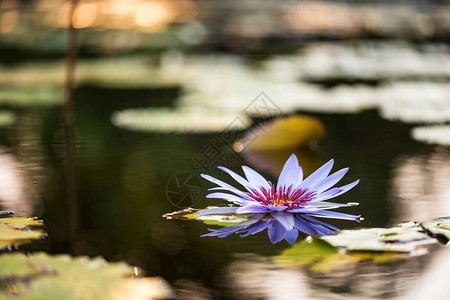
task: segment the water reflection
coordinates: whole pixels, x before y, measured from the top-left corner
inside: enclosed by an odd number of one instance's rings
[[[444,299],[444,294],[443,274],[448,270],[450,249],[440,248],[433,255],[404,259],[394,263],[376,264],[365,261],[336,268],[326,274],[314,273],[306,267],[298,267],[284,268],[272,262],[270,258],[249,254],[239,254],[237,258],[225,271],[223,283],[231,289],[231,293],[235,299],[384,299]],[[426,269],[424,276],[418,270]]]
[[[393,172],[394,176],[392,182],[392,190],[390,198],[393,207],[396,211],[394,222],[405,220],[425,221],[426,220],[450,215],[450,187],[448,184],[448,178],[450,178],[450,149],[442,147],[438,147],[429,154],[425,155],[404,156],[397,159]]]
[[[235,299],[308,299],[308,287],[306,283],[306,279],[303,274],[296,269],[281,268],[273,263],[267,258],[261,257],[254,254],[242,254],[227,268],[225,276],[225,284],[233,289],[231,292]]]
[[[30,192],[30,182],[25,173],[21,171],[20,167],[16,158],[12,155],[7,153],[7,149],[3,148],[0,148],[0,206],[4,210],[11,210],[18,214],[34,214],[35,196]]]
[[[448,296],[448,279],[447,275],[450,268],[450,249],[448,248],[442,250],[436,254],[431,264],[426,269],[424,274],[421,279],[419,284],[414,285],[400,300],[416,300],[427,299],[431,300],[444,299]]]
[[[174,282],[174,287],[178,296],[177,299],[190,300],[207,300],[212,299],[211,292],[199,282],[197,281],[185,279],[181,279]]]

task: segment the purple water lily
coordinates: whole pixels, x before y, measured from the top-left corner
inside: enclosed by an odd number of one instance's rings
[[[240,224],[219,229],[209,229],[211,232],[202,236],[212,236],[225,237],[233,233],[241,233],[242,237],[261,232],[267,228],[269,237],[272,243],[276,243],[284,239],[291,244],[297,240],[300,231],[310,235],[331,235],[340,229],[318,220],[314,217],[353,220],[360,222],[362,216],[329,211],[329,209],[353,206],[358,203],[333,203],[324,201],[338,196],[348,191],[359,183],[359,179],[344,186],[331,188],[347,173],[348,167],[329,175],[335,161],[330,160],[305,179],[303,179],[303,172],[296,157],[293,153],[285,164],[280,175],[276,186],[269,182],[256,171],[246,166],[242,166],[246,179],[225,167],[219,167],[244,187],[247,191],[242,191],[222,181],[205,174],[200,175],[219,186],[209,189],[214,192],[210,193],[207,198],[223,199],[240,206],[217,207],[198,211],[197,215],[224,214],[244,214],[249,216],[248,221]],[[217,192],[217,191],[225,191],[231,193]]]

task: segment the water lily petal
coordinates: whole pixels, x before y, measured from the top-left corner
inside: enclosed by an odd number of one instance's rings
[[[261,186],[267,190],[269,190],[271,187],[267,180],[261,175],[257,172],[249,167],[245,166],[241,166],[245,174],[247,179],[250,183],[252,187],[260,189]]]
[[[303,215],[302,218],[309,221],[309,222],[318,224],[333,230],[337,231],[341,230],[340,229],[332,225],[319,220],[311,216],[307,215]]]
[[[236,213],[237,214],[248,214],[259,213],[270,212],[271,210],[269,207],[261,205],[251,204],[252,205],[247,205],[237,208]]]
[[[326,163],[310,175],[297,186],[298,189],[303,188],[309,188],[309,187],[314,185],[319,182],[323,179],[327,177],[333,167],[334,161],[332,158],[331,160]]]
[[[320,193],[330,188],[340,181],[344,175],[348,172],[349,168],[344,168],[334,173],[322,180],[318,183],[310,188],[310,189],[314,190],[318,193]]]
[[[295,222],[294,224],[294,219],[293,214],[285,212],[272,212],[271,215],[272,216],[286,228],[286,230],[290,230],[293,229]]]
[[[332,228],[334,227],[330,225],[323,222],[321,222],[311,217],[304,215],[302,215],[295,218],[296,222],[296,226],[302,231],[310,235],[316,235],[320,236],[327,235],[333,235],[336,233],[328,228],[328,227]],[[299,227],[302,226],[302,228]]]
[[[266,207],[270,208],[271,211],[284,211],[288,209],[288,207],[284,205],[277,206],[273,205],[269,205]]]
[[[220,238],[222,238],[234,233],[244,228],[246,226],[238,225],[237,226],[223,227],[225,228],[217,229],[207,229],[211,231],[212,232],[202,235],[201,236],[201,237],[212,236],[216,236]]]
[[[205,174],[201,174],[200,176],[209,181],[218,185],[223,188],[223,189],[228,190],[237,194],[245,194],[245,192],[241,191],[238,189],[222,181],[211,176]]]
[[[248,181],[241,176],[225,167],[219,166],[218,168],[223,171],[227,173],[234,179],[239,183],[245,187],[248,191],[252,191],[249,188],[251,185]]]
[[[352,215],[338,212],[322,210],[319,210],[319,211],[308,213],[309,215],[318,217],[329,218],[339,219],[348,220],[354,220],[358,222],[362,221],[361,220],[361,216],[359,215]]]
[[[288,210],[288,212],[293,213],[314,213],[320,211],[320,209],[316,207],[310,208],[304,207],[300,207],[302,208],[295,208]]]
[[[323,202],[316,202],[318,203],[313,203],[305,205],[304,208],[323,209],[331,209],[345,207],[351,207],[356,206],[359,204],[357,203],[341,203]]]
[[[232,194],[222,193],[217,192],[215,193],[211,193],[207,195],[206,194],[206,198],[218,199],[222,199],[233,202],[240,202],[245,201],[245,200],[238,196]]]
[[[359,179],[351,183],[341,187],[338,187],[341,191],[333,196],[334,197],[336,197],[344,193],[345,193],[351,189],[355,186],[361,181]]]
[[[285,237],[285,240],[289,242],[288,243],[292,245],[297,239],[299,234],[297,229],[292,229],[288,231]]]
[[[202,215],[219,214],[224,214],[235,213],[238,208],[239,207],[216,207],[218,208],[213,208],[202,210],[196,212],[197,215]]]
[[[273,221],[273,219],[270,223],[268,230],[269,239],[273,244],[278,242],[285,238],[287,231],[284,226],[279,223],[278,221]]]
[[[261,221],[257,223],[256,223],[249,228],[247,233],[240,236],[242,237],[246,237],[246,236],[255,234],[260,232],[264,230],[270,225],[270,221]]]
[[[319,202],[330,199],[334,197],[336,197],[336,195],[342,191],[340,188],[333,188],[325,192],[319,194],[315,199],[311,200],[308,204]]]
[[[280,189],[281,187],[285,187],[287,188],[292,185],[296,186],[301,182],[303,174],[302,169],[299,165],[299,163],[297,157],[293,154],[292,154],[287,161],[284,166],[280,174],[277,185],[277,189]]]
[[[300,217],[298,216],[297,215],[294,219],[295,223],[295,227],[299,230],[303,232],[308,235],[319,235],[319,233],[314,227],[312,224],[306,221]]]

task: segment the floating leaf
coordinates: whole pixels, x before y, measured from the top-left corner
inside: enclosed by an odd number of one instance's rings
[[[131,130],[154,132],[219,132],[229,130],[242,130],[249,126],[251,120],[246,116],[233,113],[227,113],[222,110],[217,110],[197,108],[180,108],[176,109],[166,108],[148,108],[144,109],[130,109],[115,113],[112,117],[112,121],[114,125]]]
[[[236,143],[234,148],[239,151],[247,148],[251,150],[264,150],[287,149],[292,149],[308,145],[311,141],[315,141],[322,138],[325,133],[325,126],[317,119],[312,117],[300,115],[295,115],[283,118],[278,118],[253,129],[246,134],[243,139]]]
[[[44,232],[39,230],[28,230],[28,227],[35,226],[39,226],[43,224],[42,221],[33,218],[27,217],[8,217],[6,218],[0,218],[0,249],[14,246],[18,246],[28,242],[33,239],[38,239],[43,238]]]
[[[357,251],[341,253],[330,244],[320,238],[311,238],[297,243],[291,248],[286,249],[279,255],[272,259],[277,263],[289,266],[308,266],[311,271],[318,273],[327,273],[339,268],[360,262],[361,261],[371,260],[375,263],[383,263],[405,257],[408,255],[394,252],[381,252]]]
[[[429,82],[410,82],[394,83],[386,86],[380,94],[380,112],[383,117],[390,120],[398,120],[409,123],[433,123],[450,121],[450,103],[447,98],[450,92],[450,88],[447,83]]]
[[[196,220],[201,221],[209,225],[227,226],[231,226],[239,224],[244,222],[250,219],[244,215],[227,214],[227,215],[223,214],[211,215],[199,215],[195,213],[202,210],[195,209],[189,208],[183,210],[165,214],[162,216],[168,219],[173,219]],[[216,208],[214,207],[208,207],[204,209]]]
[[[423,126],[414,128],[411,133],[412,137],[416,140],[429,144],[434,144],[445,145],[450,146],[450,125],[436,125],[434,126]],[[449,117],[450,120],[450,114]]]
[[[159,67],[157,60],[153,60],[147,56],[127,56],[122,58],[107,59],[109,58],[81,60],[77,61],[77,67],[75,72],[76,84],[81,84],[85,83],[106,86],[112,86],[116,87],[120,86],[129,88],[154,86],[159,87],[175,86],[179,84],[178,73],[172,76]],[[42,95],[53,96],[57,93],[61,94],[64,83],[66,68],[64,59],[50,62],[37,62],[19,64],[11,67],[0,67],[0,85],[9,88],[5,89],[17,93],[20,100],[27,101],[26,97],[42,99]],[[30,93],[33,89],[42,94],[34,95]],[[20,89],[14,88],[8,89],[15,86],[20,87]],[[61,102],[59,96],[57,101]]]
[[[439,218],[427,221],[422,223],[421,226],[430,234],[434,237],[435,236],[444,238],[446,244],[450,239],[450,217],[442,217],[444,218]]]
[[[163,280],[158,278],[132,278],[135,269],[122,262],[110,263],[101,258],[73,257],[66,255],[53,256],[43,253],[38,253],[27,256],[19,253],[0,255],[0,282],[7,287],[0,290],[0,299],[32,299],[41,300],[64,299],[91,299],[95,300],[108,299],[157,299],[172,298],[173,294]]]
[[[343,248],[348,250],[388,251],[403,252],[412,252],[416,250],[421,246],[437,243],[435,239],[431,238],[425,233],[422,232],[422,228],[414,222],[409,222],[396,227],[388,228],[376,228],[352,230],[343,230],[338,235],[332,236],[325,236],[321,238],[336,247]]]
[[[61,100],[63,91],[61,87],[48,86],[28,87],[9,87],[0,86],[0,104],[19,106],[44,106],[62,104]]]

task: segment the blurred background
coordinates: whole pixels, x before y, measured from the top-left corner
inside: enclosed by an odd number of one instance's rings
[[[232,183],[214,168],[222,164],[239,172],[240,165],[250,165],[274,182],[285,160],[295,152],[307,174],[333,157],[337,168],[351,167],[342,185],[360,178],[362,182],[341,201],[361,203],[345,212],[364,215],[362,227],[391,226],[408,220],[421,221],[450,215],[450,148],[450,1],[374,1],[138,0],[70,1],[48,0],[0,0],[0,210],[13,210],[16,214],[43,218],[48,238],[23,248],[27,250],[103,257],[139,265],[147,275],[164,276],[182,299],[424,299],[413,284],[444,299],[444,284],[438,286],[450,255],[446,250],[389,265],[357,264],[319,276],[307,270],[275,266],[270,259],[289,245],[271,245],[264,233],[244,239],[235,236],[225,239],[199,238],[207,231],[204,223],[163,219],[162,214],[192,206],[200,208],[216,203],[203,197],[209,185],[197,176],[201,173],[212,174]],[[63,110],[70,23],[75,28],[76,48],[73,99],[73,122],[64,127]],[[289,278],[281,288],[269,289],[270,281],[281,278]],[[340,228],[355,228],[351,222],[335,222]]]

